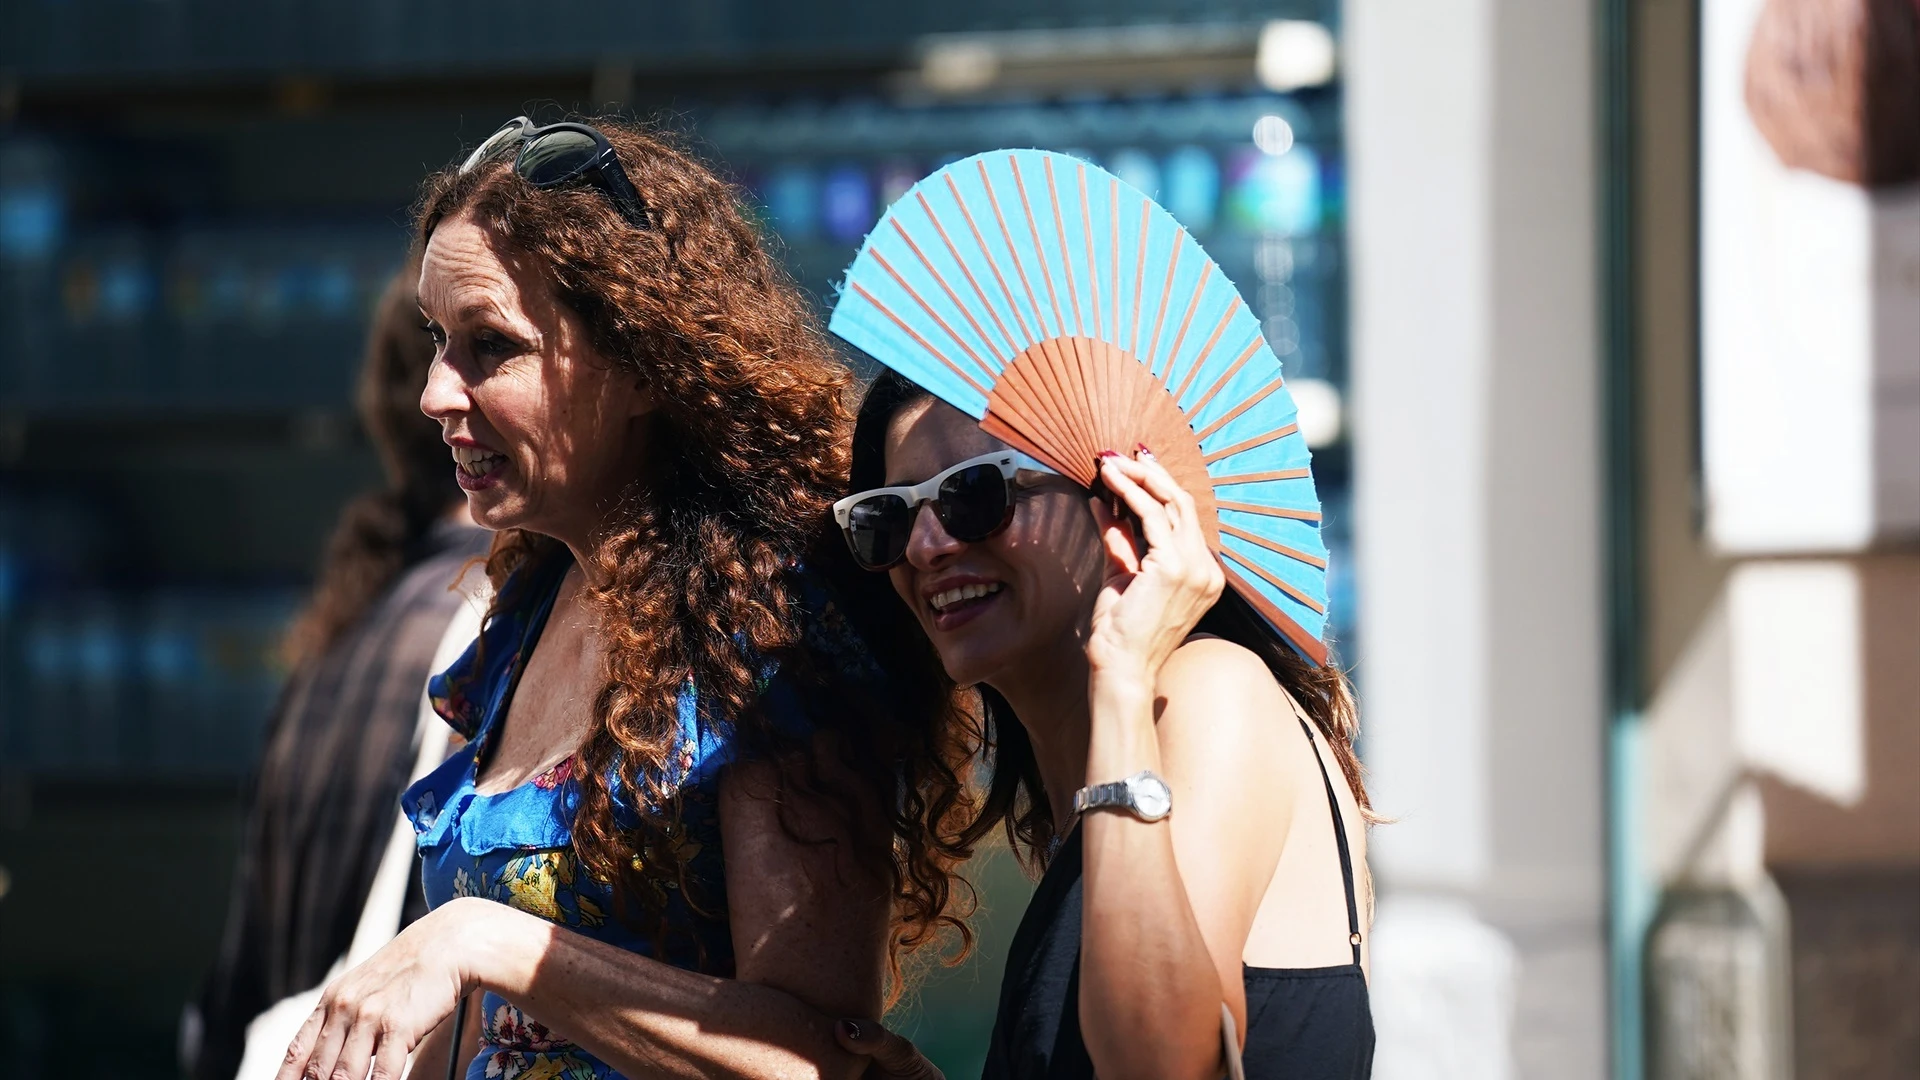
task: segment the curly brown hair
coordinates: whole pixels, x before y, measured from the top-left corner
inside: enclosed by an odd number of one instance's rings
[[[505,155],[463,174],[451,167],[428,179],[417,210],[415,239],[422,250],[439,221],[470,214],[504,250],[529,260],[586,327],[595,350],[658,396],[645,474],[634,477],[592,541],[599,585],[589,591],[609,647],[605,681],[594,697],[592,729],[581,750],[573,849],[590,874],[612,884],[622,913],[652,917],[657,938],[669,933],[660,886],[690,889],[685,861],[670,838],[680,813],[669,764],[676,752],[681,687],[696,685],[703,718],[780,764],[782,790],[808,789],[836,807],[857,848],[890,852],[897,911],[889,947],[890,1000],[900,992],[900,956],[951,931],[966,952],[972,893],[955,868],[969,853],[962,834],[975,812],[970,743],[931,671],[937,663],[910,642],[869,641],[869,652],[887,678],[884,694],[851,680],[809,647],[794,566],[807,565],[852,613],[890,599],[850,565],[832,529],[831,502],[846,486],[853,378],[817,325],[802,295],[770,255],[734,190],[669,136],[628,121],[594,118],[649,207],[647,228],[630,225],[604,194],[584,184],[538,191],[514,174]],[[816,754],[782,737],[756,707],[759,660],[774,659],[808,691],[810,715],[864,791],[821,782]],[[507,591],[509,574],[558,552],[553,539],[511,529],[497,537],[486,568],[497,588],[496,611],[521,601]],[[638,796],[638,828],[616,822],[617,786]]]

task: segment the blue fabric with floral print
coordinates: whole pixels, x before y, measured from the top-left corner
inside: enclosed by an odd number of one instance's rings
[[[457,897],[483,896],[637,953],[656,957],[656,936],[616,918],[609,886],[576,867],[570,828],[579,798],[572,757],[510,791],[488,795],[475,792],[476,767],[502,726],[518,678],[541,633],[571,559],[553,557],[508,581],[502,594],[522,601],[493,615],[472,647],[451,668],[429,681],[431,705],[469,743],[403,794],[402,808],[416,829],[428,904],[435,908]],[[679,803],[666,835],[697,896],[688,899],[675,876],[649,877],[657,891],[651,899],[665,914],[668,930],[657,959],[726,976],[734,970],[717,805],[720,772],[737,754],[728,733],[702,721],[697,694],[690,683],[678,701],[681,748],[672,779]],[[619,1075],[585,1050],[561,1038],[491,992],[483,1001],[482,1052],[468,1067],[468,1080],[606,1080]],[[820,583],[804,570],[795,570],[806,618],[806,643],[816,656],[862,681],[878,682],[882,677]],[[812,729],[799,696],[770,663],[763,666],[761,708],[778,731],[799,736]],[[616,808],[623,804],[626,788],[614,785]]]

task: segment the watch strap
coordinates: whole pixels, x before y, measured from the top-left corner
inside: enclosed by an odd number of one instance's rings
[[[1074,794],[1073,807],[1076,814],[1083,813],[1088,810],[1106,808],[1116,808],[1131,809],[1132,803],[1127,783],[1123,780],[1089,785],[1080,789]]]
[[[1164,819],[1171,810],[1171,793],[1164,780],[1150,770],[1144,770],[1118,781],[1090,785],[1075,792],[1073,806],[1076,816],[1093,809],[1123,809],[1145,822],[1154,822]]]

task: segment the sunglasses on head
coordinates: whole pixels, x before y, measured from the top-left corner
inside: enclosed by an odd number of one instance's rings
[[[1056,471],[1019,451],[1005,450],[964,460],[918,485],[882,487],[850,495],[834,504],[835,518],[856,561],[865,569],[882,572],[903,561],[919,507],[930,502],[943,529],[954,539],[969,543],[984,540],[1005,528],[1012,518],[1014,507],[1014,478],[1021,469],[1057,475]]]
[[[628,177],[609,141],[597,129],[583,123],[565,122],[535,128],[525,115],[512,119],[481,143],[460,166],[460,175],[518,144],[512,170],[523,180],[540,191],[578,182],[586,182],[604,193],[627,220],[638,229],[649,229],[646,204]]]

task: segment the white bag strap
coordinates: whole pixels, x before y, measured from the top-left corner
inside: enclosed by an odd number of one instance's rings
[[[336,961],[319,986],[283,998],[247,1024],[245,1051],[235,1080],[272,1080],[282,1063],[288,1045],[317,1004],[324,987],[354,965],[361,963],[397,934],[416,852],[412,827],[405,817],[399,815],[380,863],[347,954]],[[470,595],[465,592],[436,649],[431,670],[436,673],[453,664],[477,636],[491,592],[484,590]],[[410,776],[417,780],[444,760],[449,733],[445,724],[431,708],[423,688],[416,719],[417,754]]]
[[[416,849],[413,826],[403,813],[398,815],[345,959],[345,969],[357,966],[398,934]],[[477,637],[490,594],[469,595],[464,592],[434,654],[430,672],[437,673],[454,664]],[[417,713],[415,740],[417,751],[409,781],[414,783],[445,760],[450,732],[444,720],[434,711],[423,686]]]
[[[1229,1080],[1245,1080],[1244,1066],[1234,1018],[1228,1005],[1224,1001],[1221,1006],[1223,1049],[1225,1059],[1227,1063]]]

